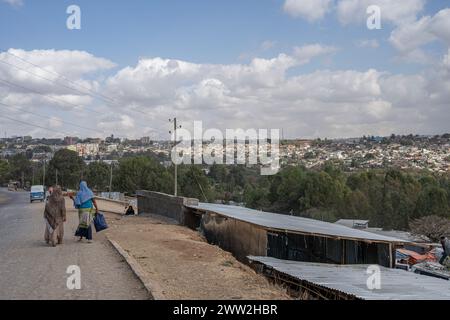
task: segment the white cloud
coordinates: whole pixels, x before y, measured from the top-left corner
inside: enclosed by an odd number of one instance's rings
[[[367,19],[367,8],[372,5],[379,6],[381,10],[382,20],[397,25],[415,21],[419,13],[423,11],[426,0],[404,0],[400,1],[384,0],[285,0],[283,7],[284,11],[294,17],[300,17],[312,22],[322,19],[328,13],[335,10],[339,20],[342,24],[359,23],[365,23]]]
[[[275,41],[267,40],[263,42],[260,47],[261,47],[261,50],[266,51],[273,48],[274,46],[275,48],[276,43]]]
[[[15,7],[19,7],[23,5],[23,0],[1,0],[4,2],[10,5]]]
[[[37,50],[27,51],[19,49],[10,49],[6,52],[0,52],[0,92],[0,102],[32,112],[51,115],[47,121],[35,117],[30,119],[30,122],[40,125],[44,124],[50,128],[57,128],[61,131],[79,133],[79,128],[62,126],[58,118],[79,123],[85,121],[87,109],[95,102],[94,98],[99,89],[100,82],[89,78],[93,73],[109,69],[116,65],[107,59],[96,57],[84,51],[56,50]],[[51,133],[41,129],[34,129],[43,134]],[[84,134],[91,134],[91,131]]]
[[[441,10],[433,16],[420,16],[424,11],[426,0],[404,0],[400,1],[384,0],[325,0],[321,1],[297,0],[286,0],[283,7],[285,12],[289,13],[292,17],[300,17],[312,22],[319,20],[324,17],[326,13],[333,11],[342,25],[355,24],[365,24],[368,17],[367,8],[374,5],[380,7],[381,13],[382,25],[388,24],[393,28],[389,40],[390,44],[399,52],[398,60],[415,63],[428,64],[432,63],[433,59],[427,51],[423,49],[424,46],[435,41],[439,41],[445,45],[450,47],[450,8],[446,8]],[[381,44],[375,39],[357,41],[356,46],[363,47],[378,48]]]
[[[438,40],[450,47],[450,9],[443,9],[434,16],[425,16],[414,22],[408,23],[401,25],[392,32],[389,41],[407,61],[427,63],[430,59],[427,54],[423,51],[422,47],[427,44]]]
[[[272,59],[256,59],[247,65],[204,65],[178,61],[178,65],[190,66],[190,71],[171,73],[178,75],[167,80],[156,75],[170,73],[166,70],[169,60],[158,58],[142,60],[133,68],[126,68],[127,72],[119,77],[115,76],[110,79],[107,88],[111,94],[124,87],[130,88],[131,92],[123,91],[120,98],[124,101],[135,100],[143,110],[163,118],[176,114],[187,123],[196,120],[204,120],[204,126],[217,128],[254,127],[272,127],[285,128],[288,135],[308,137],[321,136],[355,136],[369,133],[387,135],[391,133],[428,132],[445,131],[446,125],[441,118],[448,118],[442,103],[448,94],[446,86],[435,87],[446,78],[435,71],[424,74],[408,76],[386,74],[373,69],[361,72],[352,70],[332,71],[323,70],[296,76],[286,76],[287,72],[290,68],[306,63],[313,57],[323,53],[332,52],[331,47],[309,45],[295,50],[292,56],[282,54]],[[158,96],[149,96],[145,88],[161,88]],[[146,71],[155,69],[148,65],[155,65],[163,69],[156,73]],[[140,80],[135,81],[132,75]],[[431,103],[429,97],[434,97]]]
[[[382,20],[397,25],[415,21],[418,14],[423,10],[426,0],[403,0],[399,1],[385,0],[339,0],[337,4],[337,11],[338,17],[341,23],[345,24],[366,22],[368,16],[366,11],[369,6],[376,5],[380,7]]]
[[[158,57],[140,59],[136,65],[123,68],[105,80],[97,80],[97,86],[100,93],[116,100],[117,104],[106,106],[102,101],[93,101],[89,96],[73,95],[64,99],[89,99],[85,102],[100,110],[107,110],[104,115],[81,112],[74,116],[46,103],[46,109],[41,113],[51,115],[46,124],[59,130],[73,130],[66,126],[56,127],[60,119],[104,130],[119,136],[138,137],[157,132],[160,138],[168,138],[168,119],[177,116],[185,128],[195,120],[202,120],[205,128],[283,128],[287,137],[330,137],[359,136],[364,134],[385,135],[392,133],[436,133],[448,130],[449,117],[448,106],[450,99],[450,72],[449,61],[450,52],[440,60],[440,66],[420,73],[407,75],[386,73],[371,69],[361,71],[351,70],[322,70],[294,75],[288,72],[296,66],[296,71],[315,57],[334,52],[336,48],[317,44],[295,48],[292,54],[280,54],[270,59],[255,58],[247,64],[204,64]],[[7,103],[19,103],[37,109],[42,109],[42,101],[30,93],[12,90],[6,86],[0,85],[0,101]],[[59,97],[68,94],[56,88],[47,88],[43,84],[35,83],[39,88]],[[10,132],[19,126],[0,120],[1,124]],[[60,70],[58,59],[52,59],[46,66]],[[49,132],[19,127],[33,134],[49,135]],[[34,118],[23,115],[19,118],[37,122]],[[82,135],[92,135],[79,129],[75,131]],[[27,75],[16,75],[15,82],[21,77]],[[95,56],[88,61],[97,61]],[[142,114],[131,110],[139,110]]]
[[[8,87],[8,96],[3,97],[3,99],[10,100],[21,100],[21,96],[30,91],[41,93],[41,95],[34,92],[32,100],[46,103],[57,104],[57,100],[62,100],[67,102],[67,104],[83,104],[90,101],[89,92],[98,90],[98,82],[82,78],[91,73],[103,70],[109,69],[115,66],[112,62],[106,59],[96,57],[84,51],[54,50],[40,50],[26,51],[18,49],[9,49],[8,51],[0,53],[0,72],[0,79],[11,84],[0,83],[0,85]],[[67,82],[66,79],[70,79],[77,84]],[[25,95],[30,98],[30,92]],[[46,95],[45,99],[42,95]]]
[[[445,8],[447,9],[440,10],[430,21],[428,28],[429,32],[436,36],[436,38],[442,41],[448,46],[450,46],[450,8]]]
[[[357,46],[363,48],[378,48],[380,45],[377,39],[365,39],[357,42]]]
[[[448,53],[444,56],[443,61],[443,65],[448,68],[449,68],[450,71],[450,49],[448,49]]]
[[[48,120],[48,123],[51,128],[58,128],[62,127],[63,123],[61,118],[55,116],[51,116]]]
[[[301,17],[306,19],[309,21],[314,21],[322,19],[330,10],[334,0],[286,0],[283,7],[285,12],[289,14],[294,17]]]
[[[304,64],[308,63],[312,59],[319,56],[324,55],[335,53],[338,49],[332,46],[326,46],[319,44],[311,44],[309,45],[305,45],[301,47],[295,47],[294,50],[294,55],[297,60],[298,58],[298,60],[300,64]]]

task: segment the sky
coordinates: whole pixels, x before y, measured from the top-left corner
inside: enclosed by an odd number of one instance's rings
[[[113,134],[119,137],[137,138],[147,136],[163,139],[169,138],[170,118],[176,117],[183,127],[191,129],[194,121],[203,121],[203,129],[282,129],[285,138],[337,138],[367,135],[414,134],[441,134],[450,131],[450,2],[446,0],[209,0],[135,0],[131,1],[81,0],[0,0],[0,109],[0,136],[29,135],[36,137],[63,137],[69,135],[84,137],[104,137]],[[367,7],[375,4],[380,10],[381,29],[369,29]],[[69,29],[66,24],[71,15],[67,10],[73,4],[80,8],[80,29]]]

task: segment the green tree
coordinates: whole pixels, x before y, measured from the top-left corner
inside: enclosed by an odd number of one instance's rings
[[[7,161],[3,160],[0,159],[0,183],[4,183],[8,181],[9,174],[10,170],[9,164]]]
[[[214,200],[214,193],[210,181],[200,166],[192,165],[182,165],[178,167],[178,194],[181,196],[195,198],[208,202]]]
[[[251,184],[247,184],[245,188],[244,195],[245,206],[259,210],[266,210],[270,205],[270,203],[268,199],[269,190],[267,188],[260,186],[252,186]]]
[[[448,203],[447,194],[446,190],[437,186],[427,186],[420,192],[414,213],[414,218],[419,218],[424,216],[435,215],[445,217],[450,217],[450,213]]]
[[[46,184],[49,185],[54,184],[58,179],[58,184],[66,188],[77,189],[79,185],[80,180],[84,178],[84,171],[85,165],[81,157],[74,151],[69,150],[65,149],[61,149],[56,152],[53,157],[48,166],[46,176]],[[56,178],[56,174],[58,175],[57,180]]]
[[[9,179],[22,182],[22,178],[24,183],[31,180],[32,172],[32,164],[30,160],[23,154],[17,154],[9,159]]]
[[[90,187],[98,191],[109,191],[110,173],[110,166],[103,162],[92,162],[87,166],[85,171],[84,178],[88,183]]]
[[[169,171],[153,159],[147,157],[139,156],[138,157],[124,158],[119,161],[119,167],[115,172],[113,181],[115,189],[121,192],[134,193],[138,190],[147,190],[167,193],[171,194],[173,191],[172,187],[173,185],[173,175],[170,174]]]
[[[280,176],[280,180],[276,179],[272,180],[277,184],[276,188],[269,188],[271,194],[270,198],[275,198],[275,191],[277,195],[277,199],[274,203],[273,207],[284,213],[288,213],[292,210],[295,212],[300,212],[299,199],[304,196],[305,192],[306,173],[303,168],[299,167],[289,167],[282,170],[277,174]]]

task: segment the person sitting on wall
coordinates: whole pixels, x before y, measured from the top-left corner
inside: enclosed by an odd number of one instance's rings
[[[126,211],[125,215],[135,215],[135,212],[132,206],[130,205]]]

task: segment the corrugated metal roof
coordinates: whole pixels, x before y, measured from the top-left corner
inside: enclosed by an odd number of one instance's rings
[[[298,233],[321,235],[325,236],[352,239],[356,239],[366,241],[404,243],[409,242],[404,240],[396,238],[379,235],[348,227],[337,224],[325,222],[317,220],[294,216],[265,212],[242,207],[217,204],[201,203],[197,205],[189,205],[188,207],[217,213],[221,215],[244,221],[267,228],[285,231],[300,232]]]
[[[259,257],[249,256],[249,260],[259,262],[276,270],[294,277],[303,280],[331,289],[350,294],[362,299],[369,300],[450,300],[450,281],[417,274],[407,271],[396,269],[391,269],[380,266],[381,274],[381,288],[378,290],[370,290],[367,286],[367,280],[370,275],[366,273],[369,265],[338,265],[281,260],[269,257]]]
[[[339,220],[334,223],[337,224],[338,224],[353,228],[359,226],[367,226],[369,222],[369,220],[365,220],[347,219],[339,219]]]
[[[365,231],[376,234],[385,236],[394,237],[400,239],[406,240],[412,242],[431,244],[429,239],[423,236],[417,236],[405,231],[392,230],[388,231],[389,230],[383,230],[379,228],[366,228]]]

